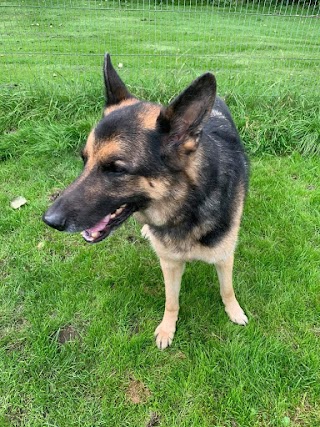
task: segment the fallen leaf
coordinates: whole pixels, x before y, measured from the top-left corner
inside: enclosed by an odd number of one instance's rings
[[[23,196],[19,196],[15,198],[10,202],[10,206],[14,209],[18,209],[27,203],[27,201]]]
[[[283,417],[282,421],[282,425],[285,426],[289,426],[291,423],[291,421],[289,417],[288,416],[284,416],[286,417]]]
[[[45,243],[46,242],[42,241],[38,243],[37,248],[38,249],[40,250],[44,248],[45,244]]]

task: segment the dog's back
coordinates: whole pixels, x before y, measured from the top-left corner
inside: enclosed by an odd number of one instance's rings
[[[243,203],[248,188],[249,168],[249,164],[240,137],[229,110],[225,103],[221,98],[217,97],[214,104],[210,117],[204,127],[201,142],[203,149],[202,157],[203,161],[203,172],[202,189],[205,193],[204,202],[204,210],[199,203],[202,218],[207,218],[211,216],[215,225],[207,234],[201,237],[200,242],[206,245],[212,246],[220,240],[232,224],[232,220],[234,215],[237,210],[239,203]]]

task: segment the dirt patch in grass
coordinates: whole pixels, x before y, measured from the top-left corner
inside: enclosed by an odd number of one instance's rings
[[[129,333],[130,337],[135,336],[133,335],[139,334],[140,330],[141,330],[140,325],[140,319],[136,317],[132,317],[129,323]]]
[[[152,393],[150,391],[141,381],[133,379],[131,376],[129,384],[126,391],[126,395],[129,401],[134,404],[140,404],[145,403]]]
[[[57,342],[62,345],[75,340],[79,338],[80,336],[79,332],[71,325],[67,325],[59,330],[57,334]]]

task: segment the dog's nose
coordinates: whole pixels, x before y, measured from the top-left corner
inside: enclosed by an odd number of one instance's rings
[[[47,225],[60,231],[64,231],[66,227],[66,219],[64,215],[60,212],[55,211],[51,212],[50,213],[50,208],[43,216],[43,220]]]

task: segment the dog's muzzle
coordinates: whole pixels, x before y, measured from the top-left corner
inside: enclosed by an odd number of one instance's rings
[[[42,218],[43,220],[47,225],[60,231],[64,231],[66,228],[66,219],[62,212],[60,212],[56,210],[52,211],[51,207],[45,213]]]

